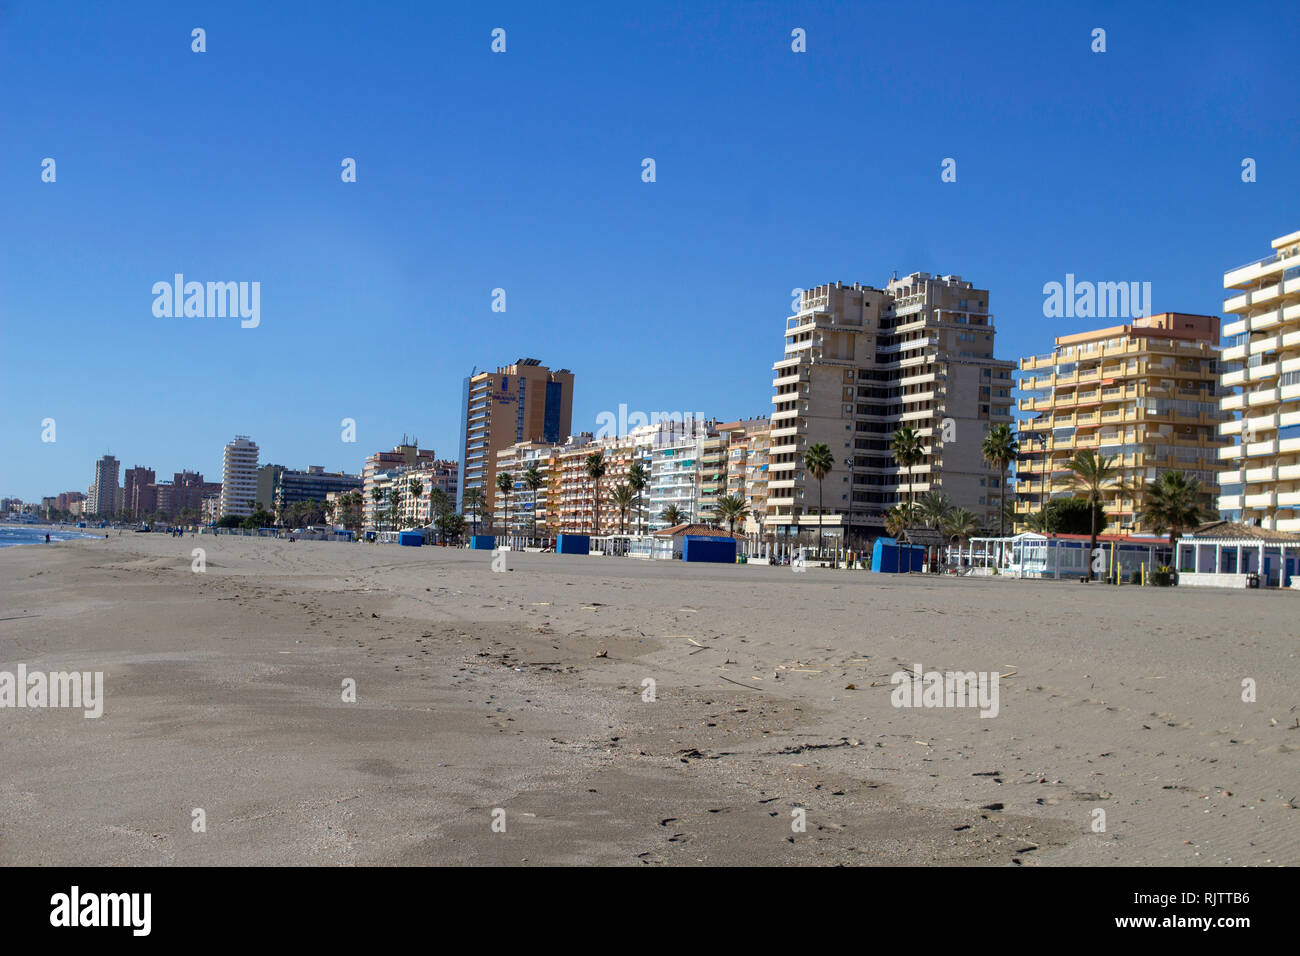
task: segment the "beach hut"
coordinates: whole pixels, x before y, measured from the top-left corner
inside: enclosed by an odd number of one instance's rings
[[[871,572],[876,573],[898,573],[908,571],[919,572],[924,569],[925,551],[924,546],[902,543],[893,538],[879,537],[873,543]]]
[[[402,546],[413,546],[418,547],[424,545],[424,532],[413,530],[400,531],[398,543]]]
[[[731,536],[723,537],[686,535],[683,542],[682,557],[683,562],[736,563],[737,541]]]
[[[686,538],[690,537],[722,539],[739,543],[745,540],[744,535],[731,533],[723,529],[712,527],[708,525],[687,523],[674,526],[655,532],[652,536],[658,542],[671,542],[671,556],[675,559],[683,556]],[[661,556],[667,549],[660,543],[655,549],[655,557]]]
[[[495,536],[491,535],[472,535],[470,539],[470,548],[473,550],[495,550]]]
[[[557,536],[556,553],[563,554],[569,554],[586,555],[590,553],[590,536],[577,534],[561,534]]]

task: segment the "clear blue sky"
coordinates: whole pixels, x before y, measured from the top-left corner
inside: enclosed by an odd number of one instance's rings
[[[255,437],[264,461],[358,471],[365,455],[409,434],[455,458],[460,381],[470,371],[529,356],[576,372],[574,431],[593,427],[602,409],[681,410],[735,417],[766,413],[793,287],[838,280],[883,285],[893,270],[959,274],[990,290],[1002,359],[1049,349],[1052,338],[1096,323],[1042,317],[1043,283],[1065,278],[1151,281],[1156,311],[1220,312],[1224,270],[1268,253],[1270,239],[1300,228],[1300,18],[1293,3],[760,3],[280,4],[59,4],[0,2],[0,493],[30,499],[87,486],[100,453],[170,473],[192,467],[219,481],[221,446],[238,432]],[[154,318],[152,285],[179,272],[191,279],[261,282],[261,326],[243,330],[236,319]],[[358,183],[340,182],[342,157],[357,159]],[[357,444],[340,442],[341,418],[357,419]],[[191,53],[191,28],[207,29],[207,53]],[[939,181],[943,158],[957,159],[957,183]],[[642,157],[657,160],[657,183],[641,182]],[[1242,158],[1258,161],[1258,182],[1241,182]],[[507,53],[489,51],[494,27],[507,30]],[[507,289],[507,313],[489,310],[494,287]],[[807,54],[790,51],[793,28],[807,30]],[[41,443],[41,419],[57,420],[57,442]],[[41,182],[42,158],[57,160],[57,182]],[[1093,28],[1106,29],[1107,53],[1090,51]]]

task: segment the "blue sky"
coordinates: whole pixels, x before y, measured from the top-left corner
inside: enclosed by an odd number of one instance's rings
[[[989,290],[1001,359],[1039,352],[1096,321],[1043,318],[1043,283],[1064,278],[1152,282],[1155,311],[1220,312],[1223,271],[1269,253],[1269,240],[1300,228],[1299,16],[1285,3],[1086,4],[994,3],[188,4],[81,5],[0,1],[0,409],[0,494],[27,498],[86,488],[100,453],[170,474],[192,467],[219,481],[221,446],[238,432],[258,440],[264,461],[358,471],[365,456],[408,435],[455,458],[460,381],[468,372],[530,356],[576,372],[574,430],[591,429],[604,409],[697,411],[729,418],[766,414],[792,288],[839,280],[882,286],[893,272],[957,273]],[[179,272],[194,280],[261,282],[261,325],[249,330],[233,319],[155,318],[151,287]],[[340,182],[342,158],[357,159],[357,183]],[[342,418],[357,420],[357,444],[340,441]],[[207,53],[191,52],[191,28],[206,29]],[[1257,160],[1258,182],[1241,182],[1242,158]],[[491,312],[491,289],[506,289],[507,312]],[[957,182],[940,182],[945,157],[957,159]],[[657,182],[641,182],[642,158],[655,158]],[[506,29],[506,54],[490,52],[495,27]],[[806,30],[807,53],[791,52],[793,28]],[[56,159],[57,182],[41,182],[43,158]],[[42,419],[56,419],[57,441],[41,442]],[[1106,29],[1106,53],[1090,51],[1095,27]]]

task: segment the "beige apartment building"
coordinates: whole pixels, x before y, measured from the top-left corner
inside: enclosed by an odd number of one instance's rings
[[[1300,232],[1295,232],[1272,240],[1273,254],[1225,273],[1224,288],[1233,292],[1224,302],[1225,314],[1221,406],[1226,416],[1219,429],[1229,444],[1218,452],[1226,470],[1221,475],[1220,510],[1225,516],[1276,531],[1300,532]]]
[[[523,441],[501,450],[496,455],[495,475],[510,474],[512,478],[510,494],[505,496],[493,482],[492,527],[513,535],[532,535],[535,527],[537,537],[551,536],[549,529],[551,475],[557,451],[565,446],[554,443]],[[536,466],[543,483],[535,492],[527,487],[525,475],[531,466]]]
[[[511,365],[499,367],[495,372],[473,373],[464,380],[461,416],[461,463],[459,491],[456,497],[457,511],[463,511],[464,491],[469,488],[481,488],[487,502],[494,498],[497,453],[519,442],[530,441],[553,443],[564,441],[571,427],[574,375],[567,369],[552,371],[534,358],[521,358]]]
[[[971,510],[987,524],[996,524],[999,474],[982,460],[981,443],[991,425],[1011,423],[1011,363],[994,359],[994,330],[988,293],[955,276],[934,276],[920,272],[891,280],[884,289],[836,282],[803,291],[797,313],[786,320],[784,358],[775,363],[765,524],[769,533],[789,535],[823,528],[827,538],[842,537],[851,525],[850,543],[860,546],[883,531],[884,512],[914,492],[943,491],[955,506]],[[922,442],[925,459],[908,474],[894,462],[889,445],[894,432],[905,425],[915,429]],[[824,481],[824,514],[818,511],[818,482],[804,470],[803,455],[814,444],[827,443],[836,465]]]
[[[737,525],[737,531],[760,539],[765,536],[764,526],[768,494],[767,489],[771,424],[768,418],[754,418],[718,424],[718,431],[727,440],[727,475],[726,494],[738,496],[744,500],[750,512],[743,525]]]
[[[1084,449],[1114,462],[1120,477],[1103,503],[1107,533],[1152,532],[1148,523],[1141,521],[1146,485],[1164,471],[1180,470],[1201,480],[1203,508],[1214,513],[1220,473],[1219,451],[1226,441],[1217,433],[1224,416],[1219,409],[1219,317],[1178,313],[1165,313],[1133,319],[1132,323],[1056,338],[1054,351],[1020,360],[1019,447],[1015,501],[1016,531],[1026,530],[1026,521],[1053,497],[1077,495],[1068,461]]]
[[[397,530],[428,525],[433,518],[431,491],[437,487],[452,500],[458,483],[459,465],[456,461],[438,459],[433,449],[420,449],[416,440],[409,443],[403,442],[387,452],[377,452],[367,458],[362,473],[362,498],[363,526],[370,530]],[[390,494],[395,489],[398,493],[399,511],[396,529],[391,514]],[[409,493],[411,480],[417,480],[424,486],[418,499]],[[380,495],[377,503],[375,496],[376,490]]]
[[[620,531],[620,512],[611,499],[612,488],[626,480],[631,467],[639,459],[634,440],[628,435],[595,440],[589,432],[571,438],[554,452],[550,476],[547,526],[550,533],[613,534]],[[599,527],[596,526],[595,484],[586,471],[586,459],[594,453],[603,453],[607,472],[600,482],[600,504]],[[635,508],[630,508],[623,528],[625,533],[632,533],[636,522]]]

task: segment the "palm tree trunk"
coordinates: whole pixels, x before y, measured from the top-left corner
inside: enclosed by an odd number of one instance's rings
[[[820,559],[823,545],[822,534],[822,527],[824,515],[823,484],[823,480],[819,478],[819,512],[818,535],[818,558]]]

